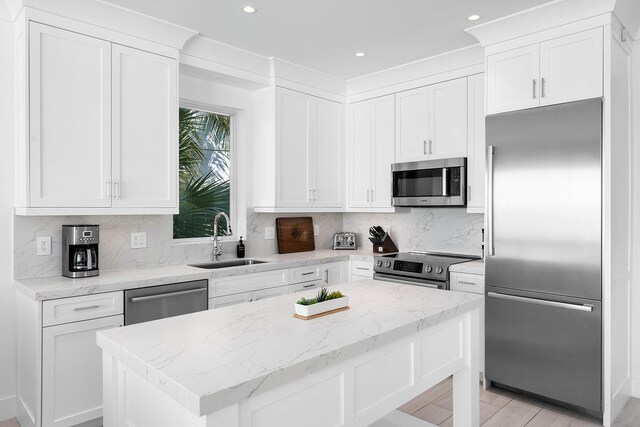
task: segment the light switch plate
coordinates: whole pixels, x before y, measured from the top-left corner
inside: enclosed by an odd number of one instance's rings
[[[266,240],[271,240],[275,239],[275,227],[265,227],[264,231],[265,239]]]
[[[319,225],[314,225],[314,236],[319,236]]]
[[[46,236],[44,237],[37,237],[37,249],[36,253],[38,256],[51,255],[51,236]]]
[[[131,233],[131,247],[132,249],[141,248],[146,248],[147,246],[147,233],[145,232],[138,232],[136,233]]]

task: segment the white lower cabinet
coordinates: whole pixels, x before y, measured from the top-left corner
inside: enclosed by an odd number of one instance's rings
[[[476,274],[456,272],[450,272],[450,290],[455,291],[469,292],[484,295],[485,290],[484,275],[480,274]],[[484,342],[485,338],[485,315],[484,305],[480,311],[479,339],[480,347],[480,352],[479,369],[482,375],[484,382],[485,362],[485,346]]]
[[[350,281],[355,281],[371,279],[373,278],[373,261],[368,261],[354,260],[350,262],[351,266],[350,271]]]
[[[101,425],[103,399],[102,386],[102,352],[96,344],[96,332],[103,330],[123,326],[124,315],[107,317],[47,327],[43,328],[42,348],[42,427],[57,426],[70,426],[96,419],[96,425]]]

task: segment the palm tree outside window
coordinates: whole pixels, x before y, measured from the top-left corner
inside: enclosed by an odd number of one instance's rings
[[[230,177],[231,153],[230,116],[191,108],[179,108],[179,214],[173,216],[173,239],[208,237],[213,234],[213,217],[219,212],[231,213],[231,182]],[[223,217],[219,226],[219,231],[223,236],[226,229]]]

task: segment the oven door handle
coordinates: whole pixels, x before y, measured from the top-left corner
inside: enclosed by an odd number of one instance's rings
[[[181,291],[162,293],[152,295],[137,297],[133,297],[130,299],[131,303],[141,302],[146,301],[164,298],[171,297],[175,297],[189,294],[205,292],[207,291],[207,288],[199,288],[195,289]]]
[[[445,283],[427,280],[402,277],[378,273],[374,273],[373,278],[377,280],[381,280],[391,282],[403,284],[415,285],[437,289],[445,289]]]

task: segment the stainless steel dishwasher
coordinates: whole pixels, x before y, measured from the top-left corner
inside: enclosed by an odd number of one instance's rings
[[[208,306],[208,279],[134,289],[125,290],[124,324],[129,325],[169,317],[200,311],[207,310]]]

